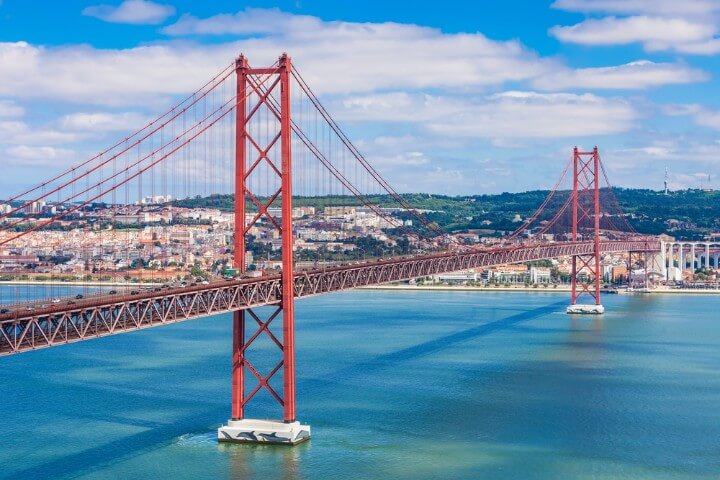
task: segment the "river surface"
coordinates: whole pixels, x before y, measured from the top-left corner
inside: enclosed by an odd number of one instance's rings
[[[312,440],[297,447],[217,445],[216,428],[229,417],[231,325],[229,314],[7,357],[0,357],[0,478],[169,479],[647,479],[720,479],[720,295],[608,295],[603,298],[608,313],[601,317],[570,317],[564,313],[568,293],[419,292],[366,290],[305,299],[297,303],[297,379],[299,420],[312,426]],[[266,338],[252,357],[263,372],[279,350]],[[251,417],[278,417],[266,395]]]

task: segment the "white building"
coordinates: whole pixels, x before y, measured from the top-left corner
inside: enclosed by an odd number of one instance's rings
[[[551,279],[551,271],[549,268],[541,267],[536,267],[534,266],[530,268],[530,283],[537,284],[550,283]]]
[[[480,274],[474,271],[470,270],[468,271],[464,271],[445,273],[434,276],[433,278],[435,281],[451,283],[465,283],[470,281],[475,282],[480,280]]]

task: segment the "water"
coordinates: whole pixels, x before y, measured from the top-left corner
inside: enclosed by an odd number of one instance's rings
[[[228,417],[230,392],[230,318],[219,316],[0,359],[0,398],[4,407],[0,429],[0,478],[186,479],[303,479],[307,478],[496,479],[717,479],[720,471],[720,297],[695,295],[605,296],[607,312],[602,319],[566,316],[567,293],[503,293],[358,291],[298,301],[297,314],[298,413],[313,428],[313,440],[298,447],[217,445],[214,430]],[[258,364],[266,371],[277,348],[267,341]],[[262,408],[255,416],[269,416],[273,411]]]

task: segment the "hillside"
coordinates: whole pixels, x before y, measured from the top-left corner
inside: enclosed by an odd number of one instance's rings
[[[640,233],[655,234],[665,233],[683,239],[699,238],[713,231],[720,231],[720,192],[696,190],[673,191],[666,195],[662,192],[644,189],[633,189],[615,188],[615,194],[623,210],[631,216],[630,221]],[[548,191],[539,190],[527,192],[469,196],[452,196],[421,194],[403,194],[404,199],[417,209],[428,210],[427,217],[448,231],[454,231],[480,228],[503,231],[511,231],[517,227],[516,215],[523,219],[531,215],[547,196]],[[232,210],[234,197],[230,195],[216,195],[174,201],[173,205],[192,208],[217,208],[227,211]],[[294,200],[295,206],[323,206],[328,204],[328,197],[301,197]],[[548,211],[554,212],[562,205],[569,195],[567,191],[558,193],[549,204]],[[371,196],[370,201],[386,207],[398,206],[389,196]],[[334,198],[333,205],[361,205],[355,197]],[[607,192],[601,192],[601,202],[607,198]]]

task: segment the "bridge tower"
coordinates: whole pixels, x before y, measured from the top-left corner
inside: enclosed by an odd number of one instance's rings
[[[234,311],[233,318],[232,382],[232,416],[227,425],[219,427],[217,440],[226,442],[295,444],[310,438],[310,428],[296,421],[295,386],[293,233],[292,220],[292,176],[290,92],[292,64],[289,57],[284,53],[276,65],[268,68],[251,68],[242,54],[236,61],[237,93],[236,114],[234,267],[242,274],[246,269],[246,236],[254,225],[263,217],[278,230],[281,240],[282,270],[279,290],[276,294],[280,301],[266,317],[250,309]],[[250,419],[246,417],[246,406],[262,391],[267,392],[282,408],[282,420],[275,421]],[[253,364],[252,345],[264,334],[279,348],[278,359],[274,367],[264,374]],[[272,321],[282,320],[282,335],[279,340],[269,327]],[[282,370],[282,393],[272,386],[271,379]],[[251,128],[251,120],[258,117],[265,119],[262,128]],[[271,177],[272,181],[250,181],[264,169],[262,178]],[[280,203],[279,220],[270,211],[271,207]],[[255,384],[253,389],[246,388],[251,381]],[[253,333],[248,335],[251,326]]]
[[[597,145],[592,151],[584,152],[575,147],[573,152],[572,241],[587,240],[593,239],[593,249],[591,254],[572,256],[571,299],[571,305],[567,307],[567,313],[576,314],[604,314],[604,308],[601,303],[600,288],[603,273],[600,264],[600,201],[599,192],[600,160]],[[579,304],[577,299],[584,296],[592,298],[593,302],[589,304]]]

